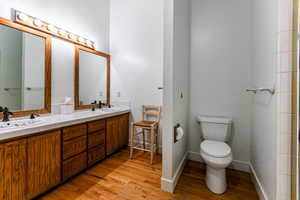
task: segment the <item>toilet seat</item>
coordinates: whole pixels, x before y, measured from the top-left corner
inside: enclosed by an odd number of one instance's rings
[[[205,163],[212,167],[220,169],[228,167],[228,166],[232,161],[233,160],[231,148],[225,143],[224,142],[208,140],[204,140],[200,145],[200,154]]]
[[[200,148],[202,152],[209,156],[217,158],[223,158],[227,157],[231,155],[231,149],[228,144],[224,143],[224,142],[208,140],[204,140],[200,145]]]

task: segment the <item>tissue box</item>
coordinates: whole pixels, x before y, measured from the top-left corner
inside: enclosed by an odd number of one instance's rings
[[[74,105],[72,104],[64,104],[60,105],[60,113],[63,114],[72,114],[74,111]]]

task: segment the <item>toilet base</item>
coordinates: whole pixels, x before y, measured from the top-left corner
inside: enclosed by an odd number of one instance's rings
[[[207,165],[206,168],[206,183],[208,188],[213,192],[217,194],[221,194],[225,192],[227,187],[226,176],[226,168],[222,168],[218,169],[219,168],[213,168]]]

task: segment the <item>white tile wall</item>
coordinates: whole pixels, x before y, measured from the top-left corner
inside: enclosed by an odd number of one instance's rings
[[[291,137],[292,139],[291,130],[292,115],[291,110],[291,99],[292,95],[291,91],[292,85],[292,58],[295,53],[296,52],[292,52],[293,21],[292,19],[293,11],[293,0],[279,0],[279,24],[278,37],[279,41],[278,54],[278,74],[277,78],[280,78],[277,81],[279,84],[277,88],[279,93],[278,92],[279,109],[278,113],[280,122],[278,122],[280,126],[278,136],[279,134],[278,140],[279,148],[278,155],[279,165],[277,177],[278,177],[277,196],[278,200],[291,200]]]
[[[279,9],[280,7],[279,13],[280,11],[279,15],[280,19],[279,18],[280,26],[280,30],[286,31],[288,30],[292,30],[293,26],[292,25],[293,5],[293,1],[291,0],[279,0]]]

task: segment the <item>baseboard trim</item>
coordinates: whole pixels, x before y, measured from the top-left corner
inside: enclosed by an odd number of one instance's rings
[[[183,171],[185,166],[188,159],[189,152],[186,152],[181,161],[172,179],[168,179],[163,177],[161,177],[161,189],[164,191],[168,192],[173,193],[175,189],[181,175]]]
[[[250,166],[251,176],[252,181],[254,185],[259,196],[259,199],[262,200],[269,200],[265,192],[261,183],[258,178],[256,173],[251,163],[248,165]]]
[[[173,190],[175,190],[175,188],[183,171],[185,166],[187,162],[188,154],[188,152],[186,152],[177,169],[173,177],[173,182],[174,180],[173,186],[174,184]]]
[[[232,164],[228,167],[228,168],[236,170],[245,172],[250,173],[250,163],[248,162],[236,160],[233,160]],[[200,153],[196,152],[189,151],[188,159],[191,160],[199,162],[204,162],[202,158],[201,157]]]
[[[194,161],[200,162],[203,163],[204,162],[200,154],[201,153],[190,151],[189,152],[188,159]]]

